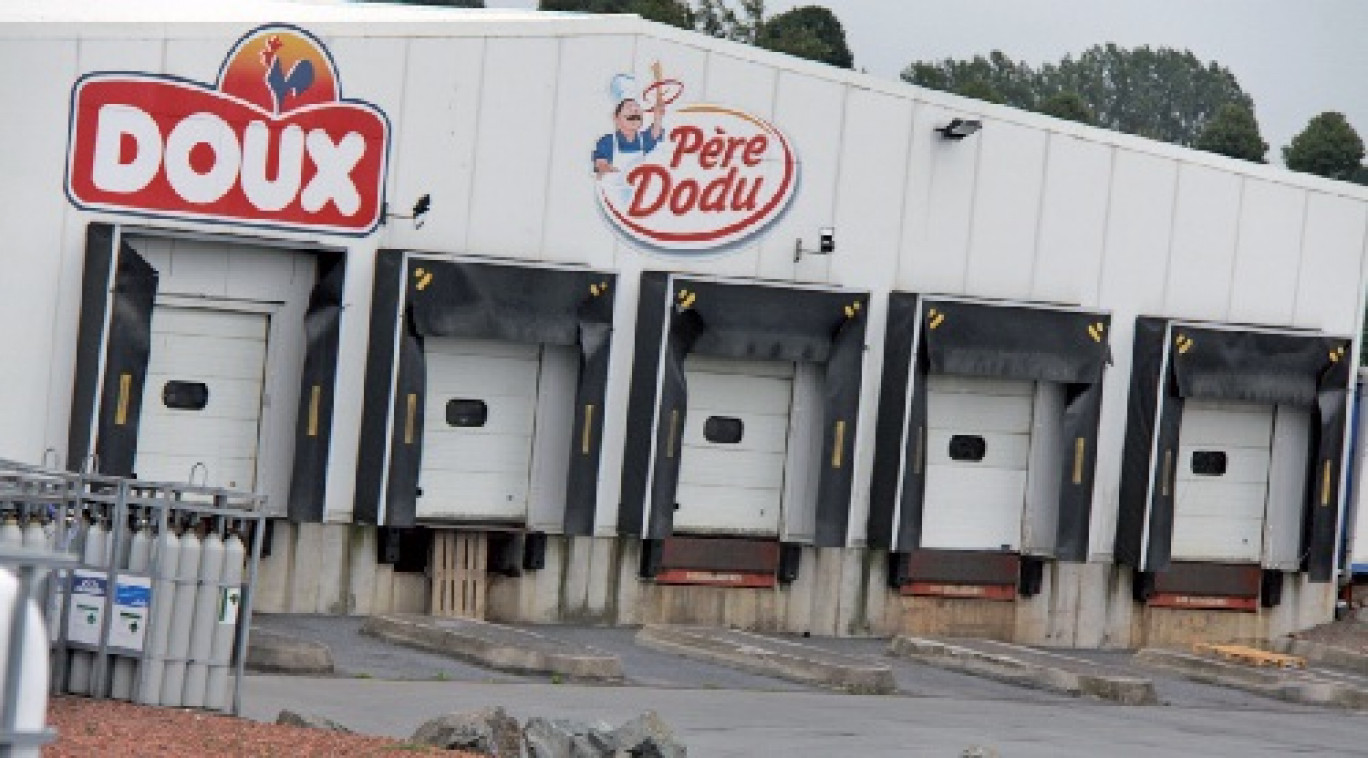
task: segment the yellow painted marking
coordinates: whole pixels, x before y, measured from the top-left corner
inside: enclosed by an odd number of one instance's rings
[[[1228,661],[1259,667],[1294,668],[1306,669],[1306,659],[1301,656],[1282,654],[1242,645],[1202,643],[1195,643],[1194,652],[1214,655]]]
[[[119,381],[119,390],[115,418],[115,424],[120,426],[125,425],[127,421],[128,405],[130,400],[132,375],[129,373],[121,373]]]
[[[1082,483],[1086,448],[1086,440],[1083,436],[1075,439],[1075,450],[1072,483],[1078,485]]]
[[[914,453],[914,474],[918,476],[922,474],[924,462],[925,427],[918,426],[916,435]]]
[[[1168,497],[1170,493],[1170,481],[1172,477],[1172,459],[1173,455],[1172,450],[1167,450],[1165,453],[1162,480],[1162,496]]]
[[[836,420],[834,428],[834,444],[832,458],[832,468],[837,469],[841,468],[843,456],[845,431],[845,420]]]
[[[678,421],[679,411],[676,409],[671,411],[671,418],[668,438],[667,439],[667,458],[675,458],[675,440],[678,428]]]
[[[1321,492],[1321,506],[1329,506],[1332,467],[1332,462],[1328,459],[1324,462]]]
[[[407,395],[407,409],[404,441],[406,445],[412,445],[414,442],[418,396],[415,392]]]
[[[318,433],[318,426],[321,396],[321,385],[315,384],[312,388],[310,401],[307,432],[307,436],[312,437],[316,437]]]
[[[936,329],[945,321],[945,314],[941,313],[937,313],[931,318],[929,327],[932,331]]]
[[[586,455],[591,453],[592,424],[593,416],[595,407],[592,403],[584,406],[582,439],[581,442],[581,454]]]

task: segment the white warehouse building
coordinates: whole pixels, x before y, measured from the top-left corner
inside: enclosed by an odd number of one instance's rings
[[[0,333],[0,457],[155,480],[187,480],[266,493],[273,520],[254,603],[263,612],[464,614],[513,623],[700,623],[819,635],[968,634],[1059,646],[1094,647],[1281,634],[1329,620],[1347,561],[1341,556],[1368,231],[1368,190],[856,74],[627,17],[255,1],[204,8],[153,0],[108,5],[23,0],[0,9],[0,100],[11,103],[0,164]]]

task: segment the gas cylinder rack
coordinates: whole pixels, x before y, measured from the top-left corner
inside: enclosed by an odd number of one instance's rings
[[[109,697],[148,704],[240,711],[239,690],[251,617],[251,598],[264,536],[263,497],[252,493],[173,482],[152,482],[91,474],[74,475],[30,469],[24,477],[64,477],[70,488],[66,497],[50,497],[45,506],[50,515],[51,544],[79,559],[77,567],[51,590],[49,623],[56,627],[52,682],[54,691],[102,698]]]

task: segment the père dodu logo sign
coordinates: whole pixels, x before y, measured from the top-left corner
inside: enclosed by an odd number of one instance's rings
[[[361,235],[371,233],[381,219],[390,126],[384,113],[371,103],[344,99],[338,72],[327,49],[307,31],[287,25],[268,25],[249,32],[230,49],[213,86],[152,73],[92,72],[73,86],[66,184],[70,199],[79,207],[149,216],[215,221]]]
[[[633,242],[659,253],[693,255],[722,252],[764,231],[789,207],[797,184],[798,164],[791,144],[782,131],[768,121],[735,108],[705,103],[674,105],[684,93],[683,83],[665,77],[661,64],[655,62],[649,82],[643,87],[632,74],[618,74],[610,83],[614,130],[598,139],[592,157],[599,207],[617,230]]]

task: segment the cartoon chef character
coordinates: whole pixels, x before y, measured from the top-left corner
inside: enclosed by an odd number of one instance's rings
[[[626,174],[661,142],[663,132],[664,103],[658,100],[653,107],[653,122],[649,128],[643,129],[644,114],[640,104],[634,97],[620,99],[614,110],[613,117],[616,128],[613,133],[603,135],[598,141],[593,153],[593,164],[596,174],[601,178],[610,173],[619,172]]]
[[[652,67],[657,82],[639,93],[635,78],[626,74],[618,74],[610,83],[610,94],[616,104],[613,111],[614,131],[604,135],[597,141],[592,156],[592,163],[596,178],[621,201],[625,202],[631,191],[626,179],[628,173],[659,145],[664,137],[664,121],[665,107],[672,99],[662,88],[662,75],[658,63]],[[646,114],[642,106],[643,102],[650,102],[651,124],[646,126]]]

